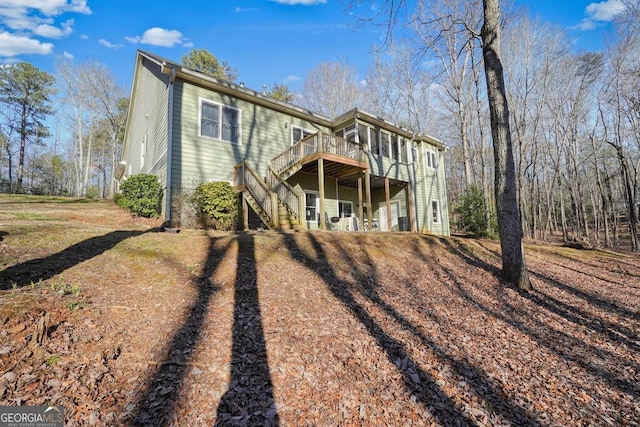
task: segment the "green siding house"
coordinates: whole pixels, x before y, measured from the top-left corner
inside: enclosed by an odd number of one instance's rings
[[[446,235],[450,233],[443,161],[445,147],[442,142],[423,134],[416,134],[358,109],[352,110],[336,118],[328,118],[230,82],[219,80],[147,52],[138,51],[137,55],[124,142],[123,156],[115,177],[121,181],[132,175],[143,173],[157,175],[163,187],[163,215],[170,224],[180,224],[181,213],[176,202],[182,194],[189,194],[200,182],[225,181],[232,183],[242,195],[244,227],[257,223],[265,228],[286,230],[290,228],[335,230],[408,231]]]

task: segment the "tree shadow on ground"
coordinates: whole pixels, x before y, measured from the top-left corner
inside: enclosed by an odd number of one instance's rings
[[[165,426],[170,425],[174,422],[176,401],[179,396],[183,382],[189,368],[189,362],[199,342],[205,319],[208,313],[209,305],[214,294],[219,291],[219,287],[211,279],[213,274],[229,249],[228,245],[220,249],[215,248],[217,239],[211,239],[203,273],[194,283],[197,288],[197,296],[188,310],[185,323],[175,332],[164,354],[164,359],[159,362],[156,371],[148,381],[146,386],[135,405],[136,412],[130,425],[143,426]]]
[[[464,376],[477,391],[481,397],[507,420],[516,425],[538,425],[535,421],[520,407],[501,397],[501,391],[497,390],[482,371],[472,366],[465,361],[453,358],[437,343],[427,337],[401,313],[383,300],[378,291],[380,285],[373,259],[369,259],[365,270],[358,270],[355,260],[342,248],[337,240],[333,242],[339,249],[346,263],[353,267],[351,274],[358,282],[353,284],[339,278],[336,269],[327,260],[326,254],[321,243],[310,233],[305,235],[310,241],[315,253],[311,256],[305,253],[296,242],[294,236],[284,235],[285,245],[294,260],[318,274],[333,294],[360,322],[385,353],[390,363],[394,364],[402,376],[406,390],[417,397],[440,425],[478,425],[469,415],[459,408],[458,404],[442,390],[432,375],[420,367],[419,361],[413,359],[406,345],[401,338],[396,338],[377,321],[371,311],[358,301],[359,297],[364,297],[394,319],[400,327],[418,339],[426,349],[434,352],[440,360],[454,369],[457,374]]]
[[[23,287],[42,280],[46,280],[58,274],[83,262],[100,255],[111,249],[124,240],[152,231],[160,231],[156,229],[146,231],[114,231],[101,236],[96,236],[72,245],[57,253],[41,258],[30,260],[7,268],[0,272],[0,290],[6,290],[15,287]]]
[[[234,290],[234,314],[230,386],[218,405],[216,426],[240,425],[275,426],[279,424],[267,357],[265,340],[259,304],[254,242],[252,236],[241,234],[222,247],[218,247],[218,239],[211,240],[203,273],[195,283],[198,293],[187,314],[185,322],[175,333],[164,354],[164,358],[148,382],[135,405],[136,411],[131,425],[142,426],[165,426],[179,424],[176,407],[186,375],[190,369],[189,364],[197,350],[213,296],[221,289],[211,279],[222,261],[227,255],[235,241],[238,245],[238,249]]]
[[[640,385],[628,377],[628,373],[618,367],[633,367],[635,371],[640,371],[638,364],[614,352],[589,344],[579,337],[548,325],[533,312],[522,308],[507,298],[505,292],[498,291],[493,297],[498,299],[498,304],[488,306],[470,293],[451,270],[441,265],[443,272],[447,275],[455,290],[461,298],[485,313],[514,327],[534,340],[540,345],[568,362],[576,364],[590,374],[622,392],[635,396],[640,395]],[[623,344],[634,350],[639,347],[634,341],[638,334],[622,326],[610,322],[601,326],[601,320],[569,304],[561,303],[541,290],[534,288],[531,292],[519,291],[520,297],[527,300],[542,309],[567,321],[590,329],[604,339],[610,341],[613,347]],[[550,285],[564,290],[601,309],[617,312],[621,308],[610,302],[599,299],[570,285],[537,273],[529,267],[530,274]],[[449,251],[466,263],[490,271],[495,268],[467,250],[458,250],[454,245],[448,245]],[[489,292],[477,287],[480,292]]]
[[[254,241],[252,236],[241,234],[238,238],[238,252],[237,271],[234,295],[234,307],[231,373],[229,385],[218,406],[216,426],[240,425],[245,426],[279,426],[279,419],[276,407],[266,350],[266,345],[259,302]]]

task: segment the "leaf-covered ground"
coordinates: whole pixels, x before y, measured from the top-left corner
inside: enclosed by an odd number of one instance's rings
[[[637,256],[570,249],[552,245],[528,244],[525,251],[535,291],[521,293],[506,287],[498,280],[499,246],[495,241],[426,236],[406,233],[351,233],[329,232],[223,234],[201,231],[159,232],[154,222],[133,220],[110,203],[0,196],[0,405],[64,405],[68,425],[231,426],[395,426],[473,426],[640,426],[640,261]]]

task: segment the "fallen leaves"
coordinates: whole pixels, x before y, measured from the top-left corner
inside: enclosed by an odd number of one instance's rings
[[[639,426],[640,420],[640,259],[590,250],[588,260],[575,250],[542,245],[526,253],[535,290],[525,295],[504,287],[495,274],[499,265],[497,242],[456,238],[442,239],[405,233],[264,233],[241,235],[187,231],[179,234],[139,233],[49,279],[80,284],[81,296],[46,293],[48,281],[33,289],[26,287],[0,292],[0,405],[59,403],[67,409],[67,425],[266,425],[415,426],[444,425]],[[144,254],[145,263],[136,257],[137,250]],[[2,243],[11,246],[11,232]],[[119,228],[127,221],[116,219]],[[94,234],[105,235],[104,227]]]

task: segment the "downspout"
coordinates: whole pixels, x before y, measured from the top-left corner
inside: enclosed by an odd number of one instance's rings
[[[176,75],[176,71],[175,68],[171,68],[171,73],[169,78],[168,89],[168,129],[167,162],[166,187],[165,223],[171,224],[171,200],[172,178],[172,167],[173,135],[173,115],[174,93],[174,83]]]

